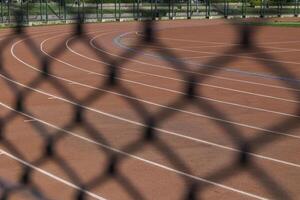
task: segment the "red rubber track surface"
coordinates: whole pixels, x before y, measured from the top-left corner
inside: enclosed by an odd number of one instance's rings
[[[28,46],[28,38],[14,38],[3,50],[2,65],[11,76],[9,77],[2,73],[0,78],[1,92],[0,115],[4,116],[13,110],[15,102],[15,90],[8,83],[20,89],[27,88],[30,93],[26,98],[26,113],[30,113],[36,120],[18,113],[18,117],[5,126],[5,137],[24,155],[22,159],[30,163],[42,154],[44,143],[40,131],[33,128],[32,123],[42,124],[50,134],[56,132],[58,127],[68,131],[55,145],[55,151],[78,175],[82,183],[86,183],[103,173],[107,166],[109,149],[103,150],[89,132],[79,127],[64,127],[74,116],[72,101],[76,99],[84,99],[89,93],[101,93],[100,97],[86,105],[84,115],[86,121],[99,131],[109,147],[126,152],[127,146],[143,137],[142,133],[144,121],[140,112],[149,113],[158,119],[165,109],[172,114],[157,123],[157,136],[182,160],[189,171],[178,169],[171,160],[150,143],[146,143],[136,151],[128,153],[118,166],[119,173],[126,177],[139,192],[147,199],[180,199],[185,195],[186,185],[183,177],[194,180],[201,185],[196,198],[209,199],[250,199],[261,198],[281,199],[277,192],[267,188],[274,182],[293,199],[300,199],[300,140],[299,127],[275,127],[287,119],[295,125],[299,119],[297,95],[300,91],[296,84],[265,76],[277,76],[300,79],[299,65],[300,29],[277,27],[259,27],[254,34],[253,41],[258,48],[247,51],[235,44],[239,42],[239,29],[228,23],[217,20],[157,22],[155,37],[161,42],[150,45],[144,44],[134,45],[142,36],[139,22],[121,23],[89,24],[84,26],[85,34],[92,40],[79,40],[73,34],[73,25],[27,28],[26,30],[37,51],[32,51]],[[44,194],[52,199],[72,199],[75,193],[74,188],[34,169],[32,178]],[[104,181],[92,188],[89,192],[107,199],[132,199],[128,187],[110,176]],[[1,149],[5,152],[0,159],[0,177],[13,182],[18,181],[23,164],[9,156],[15,154],[2,144]],[[48,57],[51,63],[52,79],[64,85],[73,96],[73,100],[53,86],[48,80],[34,88],[28,84],[40,74],[42,56]],[[174,104],[178,98],[186,98],[182,93],[185,89],[185,75],[193,72],[200,80],[197,89],[196,104]],[[239,156],[240,137],[256,146],[250,157],[253,164],[245,168],[236,167],[234,173],[229,172],[234,164]],[[108,63],[113,60],[121,61],[118,80],[123,89],[110,87],[106,88],[102,87],[107,78]],[[37,166],[55,176],[76,184],[53,160]],[[186,62],[185,69],[161,57],[165,51],[171,52],[177,63]],[[138,53],[134,58],[123,56],[127,49],[122,48],[116,41],[129,48],[138,49]],[[22,190],[13,195],[12,199],[31,199],[30,195]],[[196,65],[209,63],[219,69],[210,74],[209,68]],[[10,37],[11,30],[1,30],[1,39]],[[144,105],[145,111],[137,111],[135,105]],[[59,45],[62,50],[58,56],[53,52]],[[238,136],[232,135],[227,131],[237,129]],[[225,177],[221,179],[216,178],[223,173]],[[211,106],[220,112],[210,111]],[[260,142],[268,139],[273,142]],[[284,66],[283,72],[278,66]],[[139,49],[148,46],[144,51]]]

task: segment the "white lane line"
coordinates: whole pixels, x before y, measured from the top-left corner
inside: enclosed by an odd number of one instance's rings
[[[224,87],[209,84],[201,83],[197,83],[197,85],[202,86],[204,86],[218,89],[245,94],[249,95],[256,96],[273,99],[281,101],[284,101],[292,103],[300,103],[300,101],[283,98],[269,95],[267,95],[240,90]],[[130,71],[136,73],[152,76],[164,79],[175,80],[173,81],[183,82],[187,83],[188,81],[183,80],[160,75],[149,73],[139,71],[120,67],[121,68],[125,70]],[[92,38],[90,43],[92,46],[94,48],[100,51],[116,57],[123,58],[123,59],[126,57],[119,56],[115,54],[108,53],[108,52],[95,46],[93,43],[94,39],[100,36],[95,36],[97,37]],[[93,59],[87,56],[81,56],[87,58],[89,58],[89,60],[92,60],[96,62],[100,62],[104,64],[103,62],[95,59]],[[77,53],[76,51],[77,55],[79,55],[78,51]],[[76,52],[73,50],[72,48],[73,52]],[[129,60],[133,60],[135,59],[131,59]],[[108,64],[110,63],[105,63]]]
[[[184,50],[185,51],[189,52],[202,53],[215,55],[220,56],[226,56],[242,58],[253,60],[259,60],[278,63],[292,64],[299,65],[300,63],[300,62],[287,61],[283,60],[271,59],[255,57],[247,56],[232,54],[228,54],[212,52],[204,51],[187,50]],[[175,50],[182,50],[184,49],[176,48],[170,48],[168,49]],[[166,38],[160,38],[163,39],[168,39]],[[300,51],[300,50],[296,50],[299,51]]]
[[[295,43],[299,43],[300,41],[300,40],[296,40],[298,41],[283,41],[273,42],[269,42],[257,43],[260,44],[264,44],[262,45],[267,44],[284,44]]]
[[[56,96],[40,90],[25,85],[8,78],[7,77],[0,74],[1,77],[13,83],[45,95],[48,96],[55,97],[60,100],[86,109],[87,110],[92,111],[99,114],[115,119],[117,119],[121,121],[124,121],[131,124],[143,127],[148,127],[146,126],[148,125],[124,118],[111,114],[103,112],[99,110],[88,107],[78,104],[66,99]],[[227,150],[242,153],[246,153],[237,149],[230,147],[211,142],[204,140],[199,139],[184,135],[174,132],[154,127],[153,129],[159,132],[179,137],[196,142],[197,142],[224,149]],[[300,168],[300,165],[295,163],[290,162],[277,159],[257,154],[248,152],[246,154],[259,158],[284,164]],[[18,61],[31,68],[33,68],[31,65],[23,61],[14,55],[14,52],[12,51],[13,47],[11,48],[12,54]],[[41,71],[36,69],[36,70],[41,72]],[[21,41],[23,40],[16,42],[17,43]]]
[[[122,42],[123,45],[131,48],[140,47],[145,47],[152,50],[155,49],[166,49],[182,51],[192,51],[202,53],[200,50],[194,50],[192,49],[202,48],[213,47],[211,48],[222,47],[231,46],[233,45],[229,45],[223,44],[225,45],[220,45],[202,46],[181,48],[177,47],[169,47],[154,45],[139,45],[133,44],[131,47],[131,44],[126,42]],[[272,49],[275,49],[273,50],[264,50],[263,53],[282,53],[291,52],[295,52],[300,51],[300,49],[283,48],[277,47],[257,46],[260,47]],[[215,55],[203,55],[199,56],[183,57],[179,58],[179,60],[180,60],[187,61],[185,60],[193,59],[204,58],[215,57]],[[262,53],[261,51],[259,52],[255,51],[257,52],[250,52],[244,53],[246,55],[251,55],[260,54]],[[243,53],[242,53],[239,55],[243,56]],[[128,38],[124,38],[123,36],[123,40]],[[189,64],[193,65],[192,63]],[[211,52],[214,53],[216,52]],[[206,54],[208,53],[203,53]]]
[[[202,76],[212,77],[213,78],[225,80],[236,82],[244,83],[248,84],[257,85],[261,86],[274,88],[287,90],[296,91],[300,91],[300,89],[292,88],[281,86],[267,84],[249,81],[238,79],[221,76],[212,75],[201,73],[196,72],[188,70],[180,70],[168,67],[165,66],[152,64],[137,60],[133,60],[127,59],[133,62],[158,68],[165,69],[172,71],[184,72],[201,75]],[[69,47],[68,42],[72,39],[71,37],[69,41],[67,41],[67,47],[69,50],[75,54],[80,55],[88,59],[94,60],[95,62],[99,62],[104,64],[108,64],[99,60],[93,59],[91,58],[78,53],[71,48]],[[127,68],[123,69],[126,70],[131,71],[131,69],[125,69]],[[123,57],[121,58],[125,59],[127,58]],[[142,73],[147,73],[145,72],[139,72]],[[111,55],[115,55],[117,54],[113,54]]]
[[[26,161],[10,153],[1,149],[0,150],[1,154],[6,156],[34,170],[59,182],[72,188],[82,192],[87,195],[95,199],[102,200],[106,200],[106,199],[96,194],[86,190],[66,180],[51,173],[33,165]]]
[[[184,113],[193,115],[195,116],[207,118],[213,120],[220,121],[226,123],[232,124],[260,131],[271,133],[279,134],[279,132],[273,131],[266,129],[246,124],[231,121],[222,119],[220,118],[210,116],[198,113],[191,112],[174,108],[155,103],[141,99],[135,98],[125,95],[119,93],[111,92],[107,90],[103,90],[98,88],[92,87],[92,86],[76,82],[78,86],[79,85],[85,87],[114,94],[120,96],[121,96],[139,101],[149,104],[169,109]],[[43,45],[46,40],[47,42],[47,39],[41,43],[41,51],[51,58],[70,67],[84,71],[88,71],[70,64],[59,59],[53,57],[43,50]],[[278,114],[293,117],[299,118],[299,116],[286,113],[282,113],[274,111],[267,111],[274,114]],[[300,139],[300,136],[295,135],[291,134],[281,133],[281,135],[284,134],[284,135]],[[67,81],[70,80],[58,76],[52,75],[56,78]],[[262,109],[256,108],[256,110],[266,112],[266,110]],[[100,76],[104,76],[106,75],[100,74]],[[119,80],[123,80],[125,79],[121,79]]]
[[[25,123],[30,122],[36,121],[34,119],[30,119],[28,120],[24,120]]]
[[[238,43],[227,43],[221,42],[205,41],[195,40],[181,39],[177,38],[161,37],[156,37],[159,39],[171,40],[178,41],[190,42],[197,43],[215,44],[224,45],[241,45]],[[284,41],[268,42],[261,42],[255,43],[258,45],[275,44],[280,44],[295,43],[299,43],[300,41],[300,40],[295,40],[297,41]],[[144,37],[144,35],[139,32],[134,33],[139,36]]]
[[[197,42],[209,44],[215,44],[210,46],[203,46],[193,47],[196,48],[206,47],[210,47],[235,46],[239,46],[242,44],[238,43],[234,43],[216,42],[208,41],[190,40],[181,39],[162,37],[157,37],[158,39],[173,40],[178,40],[186,42],[190,42],[197,43]],[[281,47],[265,46],[263,45],[272,44],[280,44],[291,43],[300,42],[300,41],[284,41],[280,42],[266,42],[258,43],[260,42],[255,43],[257,47],[269,48],[269,49],[293,51],[300,51],[300,49],[296,49]],[[137,33],[135,34],[141,37],[145,37],[144,35],[140,33]],[[131,39],[135,39],[136,41],[136,37]],[[267,53],[271,52],[269,51],[265,52]],[[124,38],[127,39],[127,38],[128,37]],[[214,45],[216,44],[218,45]],[[190,46],[189,48],[191,48]]]
[[[282,47],[266,46],[257,45],[257,47],[260,47],[273,50],[277,50],[290,51],[300,51],[300,49],[297,49]],[[272,51],[267,50],[263,52],[267,53],[276,52],[278,51],[273,51]],[[248,53],[251,54],[256,54],[260,52],[251,52],[253,53]],[[227,45],[224,44],[224,46],[227,46]],[[228,45],[228,46],[232,46],[233,45]],[[202,46],[197,47],[199,48]],[[208,45],[207,47],[209,47]],[[212,47],[214,47],[213,45]],[[217,45],[216,47],[218,47]]]
[[[265,112],[287,116],[299,118],[299,116],[294,114],[287,113],[270,110],[256,107],[246,106],[246,105],[229,102],[215,99],[202,96],[196,96],[196,98],[223,104],[234,106],[242,108]],[[165,91],[184,95],[184,93],[178,91],[165,88],[157,86],[145,84],[140,82],[130,80],[121,78],[117,78],[117,79],[122,81],[140,85],[148,87]],[[47,55],[51,58],[57,60],[57,61],[76,69],[87,72],[91,72],[90,71],[65,62],[53,57],[43,50],[43,48],[41,47],[41,50]],[[111,64],[103,62],[102,61],[93,59],[78,53],[74,51],[69,47],[67,43],[66,44],[68,49],[73,53],[80,56],[93,61],[109,65]],[[92,72],[99,76],[106,77],[108,77],[105,75],[100,73]],[[43,41],[41,44],[42,47],[45,41],[52,38],[48,38],[48,39]]]
[[[228,186],[199,177],[182,171],[177,170],[173,168],[157,163],[156,162],[139,157],[120,150],[104,144],[83,136],[79,135],[75,133],[62,128],[56,126],[52,124],[22,112],[17,111],[7,105],[0,102],[0,105],[8,109],[18,113],[29,118],[35,119],[38,122],[42,124],[46,125],[55,129],[71,135],[85,141],[102,147],[109,150],[123,155],[146,163],[177,174],[193,179],[199,181],[209,184],[244,195],[250,197],[258,199],[265,200],[266,198],[250,193],[240,190],[236,189],[232,187]],[[85,192],[89,192],[84,190],[83,190],[77,186],[70,183],[58,177],[56,177],[49,173],[43,170],[31,165],[30,164],[25,162],[14,156],[3,151],[3,153],[7,154],[8,155],[30,167],[48,175],[70,186]],[[92,195],[94,193],[92,193],[88,195]]]
[[[267,98],[275,99],[295,103],[299,103],[299,101],[296,101],[288,99],[273,96],[269,95],[266,95],[255,93],[239,90],[209,84],[197,83],[197,85],[201,85],[203,86],[217,88],[225,90],[231,91],[248,94],[249,95],[259,96]],[[100,35],[93,37],[90,42],[90,45],[97,50],[112,56],[121,58],[125,60],[127,60],[141,64],[148,65],[160,68],[169,69],[169,67],[160,66],[143,62],[139,60],[133,59],[131,59],[114,54],[99,48],[98,47],[94,45],[93,41],[97,38],[103,35],[101,33]],[[167,79],[171,79],[175,80],[175,78],[168,77],[166,76],[162,76],[155,74],[143,72],[131,69],[125,68],[124,69],[124,70],[131,71],[136,73],[145,74],[150,76],[154,76]],[[280,89],[284,89],[296,91],[300,91],[300,89],[291,88],[278,86],[271,86],[267,84],[255,84],[258,85],[272,87]],[[81,56],[88,59],[105,64],[108,64],[99,60],[93,59],[87,56]],[[68,47],[72,52],[78,55],[81,54]],[[186,70],[175,70],[178,71],[190,72],[192,71]],[[247,81],[243,81],[244,83],[248,83],[253,84],[253,82]],[[185,82],[183,80],[177,79],[177,81]],[[199,74],[205,76],[207,76],[200,73],[196,73],[194,74]],[[242,82],[237,78],[236,81],[239,80],[238,82]],[[75,37],[71,38],[69,39],[71,40]],[[232,80],[230,81],[234,80],[236,79],[230,79]]]
[[[147,47],[147,49],[165,49],[181,51],[186,52],[184,51],[197,53],[204,53],[200,50],[192,50],[197,48],[193,47],[195,48],[190,47],[184,48],[180,47],[169,47],[154,45],[136,45],[134,44],[132,45],[125,42],[125,43],[122,42],[123,45],[130,48],[143,47]],[[275,49],[273,50],[266,50],[257,52],[249,52],[241,53],[240,56],[247,55],[252,55],[264,53],[281,53],[292,52],[296,52],[300,51],[300,49],[293,49],[274,47],[272,47],[260,46],[264,48]],[[216,55],[203,55],[205,56],[201,56],[183,57],[179,59],[184,60],[195,58],[216,57],[214,56]],[[211,47],[215,48],[216,47],[220,47],[225,46],[227,45],[218,45],[216,46],[203,46],[203,48]],[[215,52],[209,51],[211,53],[217,53]],[[206,52],[205,52],[204,54],[210,54]],[[197,49],[202,48],[202,46],[201,46]]]
[[[182,60],[184,63],[184,61],[196,58],[207,58],[214,57],[214,55],[206,55],[202,56],[198,56],[184,57],[180,57],[179,60]]]
[[[253,60],[258,60],[272,62],[278,63],[291,64],[299,65],[300,63],[300,62],[289,61],[283,60],[272,59],[259,57],[255,57],[243,55],[231,54],[220,53],[204,51],[188,50],[187,48],[186,50],[179,48],[167,48],[165,49],[174,50],[178,50],[187,52],[200,53],[208,54],[214,56],[227,56],[241,58]],[[285,51],[275,51],[279,53],[282,52],[289,52],[293,50],[287,51],[287,50]],[[189,64],[194,65],[193,63],[189,63]],[[265,53],[269,53],[267,52],[262,52]],[[298,51],[300,51],[299,49]]]
[[[267,84],[250,81],[243,80],[239,79],[226,77],[222,76],[211,75],[198,72],[190,71],[192,70],[181,70],[165,66],[148,63],[139,60],[124,58],[126,57],[122,57],[116,54],[114,54],[104,51],[104,53],[114,56],[118,56],[126,60],[127,60],[141,64],[150,66],[154,67],[168,70],[172,71],[185,72],[193,74],[197,74],[203,76],[212,77],[217,79],[221,79],[230,81],[243,83],[256,85],[274,88],[287,90],[296,91],[300,91],[300,89],[287,87],[274,85]],[[105,64],[105,63],[98,60],[97,61],[102,63]],[[71,40],[76,37],[72,37],[74,38],[70,38],[70,40]],[[74,51],[73,53],[77,54],[75,53],[78,53]],[[131,70],[129,69],[123,69],[126,70]],[[88,34],[90,33],[85,33]],[[68,45],[67,47],[69,48]],[[70,51],[72,50],[71,48]]]
[[[140,101],[149,104],[165,108],[170,109],[192,115],[218,121],[235,125],[241,126],[247,128],[253,129],[259,131],[275,134],[278,134],[287,136],[292,137],[300,140],[300,136],[295,135],[291,134],[283,133],[266,129],[246,124],[231,121],[222,119],[220,118],[210,116],[198,113],[191,112],[174,108],[155,103],[141,99],[135,98],[125,95],[119,93],[111,92],[107,90],[104,90],[97,88],[91,86],[77,82],[76,81],[77,85],[78,85],[106,92],[132,99]],[[53,59],[70,67],[84,71],[88,71],[70,64],[54,57],[50,55],[46,52],[43,50],[43,46],[44,42],[48,40],[50,38],[48,38],[41,43],[41,51],[48,56]],[[268,111],[273,113],[274,114],[278,114],[299,118],[299,116],[286,113],[282,113],[274,111]],[[67,81],[70,79],[66,79],[58,76],[52,75],[50,75],[56,78],[62,80]],[[262,111],[266,112],[266,110],[256,108],[256,110]],[[100,74],[100,76],[106,76],[101,74]],[[125,79],[121,79],[119,80],[123,80]],[[152,88],[155,86],[151,86]],[[37,70],[36,68],[33,69]]]
[[[132,47],[144,47],[146,46],[150,48],[157,48],[162,49],[160,48],[165,48],[165,47],[157,45],[146,45],[131,43],[133,42],[129,43],[126,39],[128,38],[123,38],[123,43],[121,43]],[[208,45],[206,46],[195,46],[185,47],[188,48],[193,49],[202,48],[206,48],[213,47],[211,48],[220,47],[232,46],[230,45]],[[132,41],[135,42],[136,42],[136,38],[135,40]],[[171,46],[170,48],[172,48]]]
[[[134,97],[133,97],[119,93],[94,87],[89,85],[78,82],[75,83],[80,86],[85,87],[112,94],[116,95],[135,100],[152,105],[172,110],[199,117],[201,117],[222,122],[236,125],[241,126],[247,128],[254,129],[260,131],[265,131],[271,133],[270,130],[246,124],[230,121],[219,118],[206,115],[189,111],[178,109],[160,104],[149,101],[142,99]],[[46,55],[55,60],[64,64],[72,67],[72,65],[61,60],[53,57],[45,52],[43,49],[41,49]],[[276,114],[285,115],[287,116],[299,118],[299,116],[285,113],[273,112],[271,113]],[[53,75],[53,77],[57,78],[64,81],[69,80],[58,76]],[[300,136],[292,135],[290,136],[294,137],[300,139]],[[259,111],[263,111],[265,110],[261,110]],[[284,135],[288,135],[290,134],[286,134]]]

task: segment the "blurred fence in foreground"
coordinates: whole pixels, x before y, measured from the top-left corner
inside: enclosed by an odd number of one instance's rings
[[[43,145],[37,158],[29,164],[20,161],[21,171],[18,183],[12,184],[10,180],[0,178],[0,199],[4,200],[9,199],[15,194],[22,191],[32,195],[32,199],[49,199],[41,188],[46,185],[38,184],[34,181],[34,166],[41,167],[46,163],[51,161],[64,172],[73,185],[74,191],[73,199],[86,199],[91,194],[87,192],[104,185],[110,180],[117,181],[131,199],[146,199],[144,193],[130,181],[127,174],[123,174],[118,167],[123,160],[134,159],[130,156],[143,150],[145,146],[151,145],[169,161],[184,182],[184,191],[177,197],[190,200],[196,199],[205,191],[214,186],[210,181],[220,183],[246,171],[253,176],[270,196],[286,200],[292,198],[282,183],[278,182],[251,159],[256,151],[266,145],[284,139],[281,135],[274,135],[262,134],[260,129],[257,135],[247,139],[240,133],[241,129],[235,125],[224,123],[228,118],[227,114],[208,101],[204,101],[198,98],[199,87],[209,76],[198,76],[198,74],[212,75],[223,69],[222,67],[238,58],[230,56],[215,56],[200,68],[191,73],[184,62],[179,62],[174,53],[166,47],[162,41],[155,37],[155,24],[149,20],[142,23],[140,32],[144,35],[135,44],[138,48],[134,51],[124,51],[121,57],[133,58],[153,45],[163,47],[156,50],[159,55],[171,64],[172,68],[179,70],[182,77],[183,90],[169,106],[176,108],[184,108],[193,105],[209,116],[217,116],[224,120],[214,121],[224,132],[224,137],[227,136],[233,140],[236,147],[235,151],[237,155],[236,159],[228,165],[220,166],[220,170],[212,172],[205,177],[197,178],[188,174],[193,172],[183,158],[174,152],[158,134],[165,133],[159,126],[175,114],[174,110],[162,108],[155,113],[149,112],[143,104],[135,100],[134,93],[123,84],[119,78],[127,62],[123,59],[118,59],[104,53],[98,53],[99,59],[108,63],[107,68],[106,81],[99,83],[99,87],[111,91],[117,91],[123,93],[122,100],[128,102],[142,120],[140,137],[134,140],[121,149],[114,149],[107,141],[104,133],[91,124],[85,113],[89,111],[87,108],[96,102],[103,101],[104,91],[95,90],[80,99],[52,74],[53,60],[46,56],[39,56],[39,74],[28,83],[28,87],[20,87],[12,82],[14,76],[8,69],[13,66],[8,66],[3,62],[5,52],[12,40],[26,38],[26,51],[39,52],[39,50],[31,37],[23,27],[22,22],[32,16],[23,10],[15,12],[18,25],[9,38],[1,41],[0,45],[1,53],[0,69],[1,75],[7,84],[1,87],[8,87],[14,93],[15,108],[0,118],[0,133],[1,145],[11,153],[21,159],[26,160],[24,153],[17,148],[15,141],[10,141],[6,132],[6,128],[17,117],[24,116],[32,119],[33,113],[28,107],[28,97],[35,91],[28,88],[39,88],[43,83],[48,83],[60,92],[59,98],[72,106],[74,114],[62,128],[54,128],[50,131],[46,128],[50,125],[38,121],[32,122],[32,128],[43,141]],[[105,153],[107,160],[104,171],[100,171],[90,180],[84,182],[78,173],[58,152],[56,144],[72,131],[79,128],[87,132],[90,138],[96,141],[100,152]],[[269,60],[273,57],[252,42],[257,27],[237,25],[232,25],[239,33],[236,44],[227,49],[224,55],[233,55],[256,51]],[[299,120],[286,116],[281,123],[272,124],[265,130],[283,130],[288,131],[299,128]],[[74,31],[71,35],[76,36],[76,42],[86,42],[91,40],[90,36],[85,33],[82,16],[87,17],[86,13],[79,15],[78,23],[74,25]],[[278,77],[285,73],[292,79],[294,75],[279,63],[270,64],[265,61],[261,61],[263,65]],[[58,58],[65,50],[59,43],[50,54]],[[293,83],[287,80],[282,80],[283,84],[291,88],[295,87],[300,88],[299,84]],[[65,10],[67,5],[60,7],[62,16],[66,18]],[[300,106],[296,106],[294,115],[299,115]],[[295,92],[295,99],[300,102],[300,94]],[[37,16],[37,20],[44,20],[45,15]],[[98,49],[105,49],[101,44],[97,42]],[[205,131],[205,127],[200,127],[199,132]],[[242,195],[250,196],[245,191]],[[48,8],[43,6],[42,11]],[[189,9],[188,14],[192,14]],[[171,57],[175,59],[166,59]]]

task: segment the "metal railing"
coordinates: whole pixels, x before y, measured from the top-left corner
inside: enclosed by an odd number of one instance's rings
[[[26,1],[18,3],[12,3],[11,1],[1,0],[1,14],[0,23],[4,23],[7,24],[15,22],[11,13],[17,9],[22,9],[26,16],[24,19],[24,23],[28,23],[56,21],[63,23],[69,20],[76,20],[73,16],[80,13],[84,16],[84,20],[89,21],[115,20],[118,21],[124,19],[140,20],[143,19],[168,19],[185,18],[189,19],[193,18],[228,17],[249,17],[258,16],[262,17],[287,15],[292,16],[299,16],[299,0],[295,0],[287,2],[281,0],[273,1],[263,0],[258,4],[254,4],[246,0],[231,2],[228,0],[216,1],[212,0],[198,1],[187,0],[189,1],[179,3],[173,0],[169,0],[168,2],[159,2],[155,0],[144,2],[140,0],[133,1],[132,3],[123,3],[122,0],[116,0],[107,4],[104,0],[99,0],[92,2],[86,3],[83,1],[80,3],[65,2],[64,0],[55,1],[49,1],[41,0],[38,2]]]

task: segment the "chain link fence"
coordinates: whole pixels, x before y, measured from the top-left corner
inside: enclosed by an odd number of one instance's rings
[[[16,192],[25,191],[31,195],[32,199],[49,199],[43,192],[38,184],[33,181],[33,171],[50,160],[63,170],[71,182],[71,186],[74,190],[73,199],[97,198],[90,193],[94,188],[103,186],[107,181],[112,179],[118,182],[131,199],[145,199],[144,194],[117,167],[126,159],[137,159],[134,155],[142,150],[147,145],[151,145],[168,160],[184,182],[185,190],[179,199],[197,199],[205,191],[217,185],[211,183],[219,183],[237,175],[244,171],[248,172],[257,179],[271,196],[277,199],[292,199],[284,185],[273,180],[271,176],[251,159],[258,150],[264,146],[282,139],[282,134],[258,134],[250,139],[244,138],[236,126],[222,121],[216,121],[217,125],[222,128],[225,135],[234,141],[237,155],[236,160],[227,166],[221,166],[220,171],[215,171],[205,177],[197,178],[191,175],[192,171],[183,158],[176,154],[162,138],[158,137],[159,134],[170,134],[157,127],[175,114],[174,110],[162,108],[154,114],[148,111],[142,103],[136,101],[132,91],[120,83],[120,75],[127,61],[111,57],[104,53],[98,53],[99,58],[109,64],[106,74],[106,81],[97,87],[112,91],[118,91],[131,98],[122,97],[122,100],[128,102],[138,115],[142,122],[137,124],[141,129],[141,136],[134,141],[129,143],[122,149],[114,149],[99,129],[91,124],[85,115],[92,103],[102,101],[105,92],[94,91],[79,99],[63,84],[57,80],[52,72],[53,61],[43,55],[38,58],[40,74],[25,87],[20,87],[12,82],[14,76],[8,70],[10,66],[6,66],[1,60],[0,65],[1,78],[5,77],[6,85],[0,87],[7,87],[14,92],[14,108],[0,119],[1,128],[0,133],[0,141],[2,146],[13,155],[15,159],[20,159],[21,171],[18,183],[13,183],[0,177],[1,200],[10,199]],[[7,139],[6,128],[12,121],[20,115],[33,120],[35,116],[27,107],[26,100],[35,90],[34,89],[45,83],[47,83],[64,95],[60,100],[69,104],[73,107],[73,117],[62,127],[51,126],[55,131],[51,133],[47,127],[50,125],[38,120],[31,123],[32,129],[36,131],[44,144],[39,157],[29,163],[21,161],[26,160],[26,156],[15,146],[14,142]],[[232,63],[236,58],[232,56],[216,56],[194,73],[190,73],[185,63],[180,61],[174,53],[165,46],[163,42],[156,37],[155,25],[153,21],[146,20],[142,22],[140,32],[143,36],[133,46],[138,48],[134,51],[125,51],[121,57],[134,58],[141,52],[154,45],[162,47],[155,50],[175,69],[180,71],[184,86],[179,96],[167,107],[184,108],[192,104],[202,110],[209,116],[218,116],[224,120],[228,119],[227,114],[215,107],[210,102],[199,99],[199,85],[205,81],[208,76],[198,76],[197,73],[213,75],[220,71],[223,67],[212,67]],[[104,171],[99,172],[99,175],[88,181],[83,181],[80,175],[57,153],[56,144],[72,131],[79,128],[86,132],[95,142],[99,147],[99,151],[104,152],[108,161]],[[259,51],[266,58],[272,59],[272,56],[265,52],[252,41],[256,28],[246,25],[232,24],[232,28],[239,32],[238,44],[228,48],[224,54],[229,55],[240,55],[248,52]],[[0,57],[3,61],[4,50],[12,40],[26,38],[27,50],[40,55],[39,50],[23,26],[23,22],[27,15],[21,9],[14,13],[18,25],[11,36],[1,41],[0,46],[1,52]],[[85,31],[82,15],[74,26],[73,36],[77,38],[72,42],[88,42],[91,38]],[[266,130],[293,130],[300,127],[298,121],[287,117],[282,122],[272,125]],[[272,65],[265,61],[261,61],[264,66],[274,74],[280,76],[284,74],[291,78],[295,76],[279,63],[272,63]],[[286,80],[281,80],[286,87],[300,88],[299,83]],[[57,57],[63,53],[64,49],[58,46],[51,53],[52,57]],[[295,108],[295,115],[300,116],[300,107]],[[295,93],[296,100],[300,101],[300,93]],[[106,49],[97,42],[96,46],[101,49]],[[254,197],[249,194],[244,193],[249,197]],[[198,132],[205,131],[205,127]],[[149,160],[149,164],[155,164]]]
[[[17,9],[21,9],[25,14],[24,23],[38,23],[59,22],[63,23],[72,20],[77,20],[73,16],[82,12],[84,21],[123,20],[138,20],[147,18],[158,19],[204,18],[219,17],[249,17],[258,16],[263,17],[286,16],[299,16],[299,0],[263,0],[259,1],[253,0],[246,1],[226,0],[197,0],[177,1],[171,0],[167,1],[155,0],[143,1],[139,0],[133,1],[126,1],[116,0],[112,1],[104,0],[98,0],[82,1],[78,0],[70,1],[65,0],[49,1],[40,0],[40,1],[31,0],[23,1],[1,0],[0,17],[0,22],[6,24],[15,23],[13,12]]]

